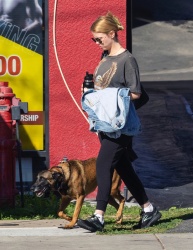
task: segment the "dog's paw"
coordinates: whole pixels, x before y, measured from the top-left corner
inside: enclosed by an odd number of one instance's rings
[[[72,217],[69,216],[65,214],[61,211],[59,213],[58,211],[58,216],[62,219],[64,219],[68,221],[72,221]]]
[[[121,216],[116,216],[116,224],[122,224],[123,219],[123,215],[119,215]]]
[[[64,229],[73,229],[74,227],[74,223],[73,225],[69,224],[68,224],[64,226]]]

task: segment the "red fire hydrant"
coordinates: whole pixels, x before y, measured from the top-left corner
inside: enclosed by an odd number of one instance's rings
[[[12,119],[11,111],[11,107],[13,104],[13,97],[15,100],[15,95],[10,87],[8,87],[8,82],[0,82],[0,207],[9,206],[13,207],[15,204],[15,197],[16,193],[15,178],[16,156],[16,146],[15,127],[15,123]]]

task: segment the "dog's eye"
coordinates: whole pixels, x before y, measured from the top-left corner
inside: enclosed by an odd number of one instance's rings
[[[41,178],[38,180],[43,181],[46,179],[44,177],[39,177]]]

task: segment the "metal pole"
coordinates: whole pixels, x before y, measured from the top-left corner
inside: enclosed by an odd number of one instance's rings
[[[21,155],[21,146],[19,134],[19,123],[17,119],[16,121],[16,140],[17,144],[18,160],[19,170],[20,184],[21,200],[21,206],[23,209],[24,205],[24,198],[23,185],[22,170]]]

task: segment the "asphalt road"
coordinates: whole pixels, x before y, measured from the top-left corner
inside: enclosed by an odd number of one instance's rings
[[[169,82],[167,87],[166,83],[162,86],[159,87],[158,83],[153,83],[153,86],[147,89],[150,96],[150,102],[138,112],[141,119],[143,132],[137,137],[135,139],[136,150],[140,156],[136,163],[136,169],[139,169],[139,174],[143,180],[146,187],[157,188],[162,188],[187,184],[193,181],[193,134],[192,125],[193,127],[192,112],[190,115],[191,108],[193,101],[188,102],[187,97],[187,88],[179,90],[173,83],[174,90],[171,87]]]
[[[147,0],[144,4],[144,0],[133,1],[133,20],[132,41],[133,39],[132,51],[138,61],[140,69],[142,81],[158,81],[167,80],[171,81],[178,80],[193,80],[193,45],[192,41],[193,37],[193,7],[192,0],[169,0],[171,1],[163,0]]]
[[[145,186],[150,199],[161,209],[166,209],[172,206],[181,207],[193,207],[192,197],[193,181],[193,93],[193,22],[193,6],[191,0],[171,0],[169,1],[147,0],[146,4],[141,0],[133,1],[134,11],[134,16],[132,36],[133,40],[132,52],[137,59],[140,70],[141,80],[149,94],[150,100],[148,104],[139,110],[139,115],[141,119],[143,131],[141,135],[137,136],[134,140],[134,147],[139,157],[134,164],[136,170]]]

